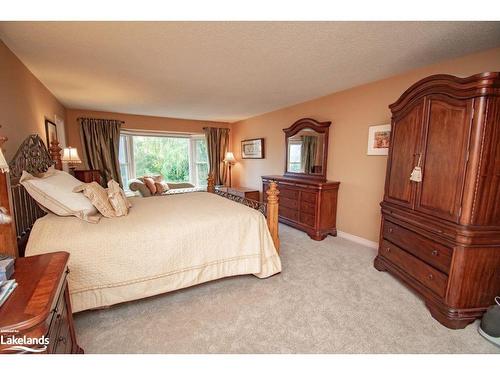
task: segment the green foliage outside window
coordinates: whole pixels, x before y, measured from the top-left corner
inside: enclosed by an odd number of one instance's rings
[[[136,176],[162,174],[166,181],[177,182],[189,182],[189,139],[185,138],[157,137],[134,136],[133,146],[136,172]]]

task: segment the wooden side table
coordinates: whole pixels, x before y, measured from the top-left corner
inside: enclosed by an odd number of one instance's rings
[[[100,184],[101,184],[101,174],[99,170],[74,170],[74,176],[79,180],[86,183],[96,182]]]
[[[67,282],[67,275],[69,271],[67,265],[69,257],[68,252],[57,252],[23,258],[17,258],[15,262],[15,272],[13,276],[19,285],[0,308],[0,333],[1,337],[0,346],[0,353],[28,353],[32,351],[15,350],[9,349],[15,345],[8,344],[12,339],[25,337],[41,341],[41,337],[48,338],[48,342],[28,345],[18,344],[29,348],[34,352],[38,352],[42,354],[83,354],[83,350],[78,346],[74,326]]]
[[[232,187],[220,186],[216,186],[215,188],[216,190],[225,192],[234,195],[257,201],[260,201],[260,195],[259,191],[254,189],[242,187]]]

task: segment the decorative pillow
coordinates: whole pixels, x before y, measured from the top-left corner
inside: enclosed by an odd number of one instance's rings
[[[76,178],[65,172],[49,168],[47,172],[41,174],[37,177],[23,170],[20,182],[25,188],[28,193],[39,205],[59,216],[75,216],[83,220],[93,223],[97,223],[100,218],[96,209],[89,200],[82,194],[73,192],[74,188],[82,183]]]
[[[86,196],[102,215],[108,218],[116,217],[115,211],[108,198],[108,194],[106,189],[101,186],[101,185],[94,181],[95,182],[81,184],[75,187],[73,191],[76,192],[82,192]]]
[[[115,212],[115,216],[124,216],[128,214],[128,210],[132,205],[126,197],[124,192],[116,181],[110,180],[108,183],[108,188],[107,192],[109,201]]]
[[[164,181],[157,182],[155,181],[154,183],[156,187],[157,191],[157,194],[161,194],[169,190],[169,184]]]
[[[145,184],[153,195],[156,194],[157,190],[156,186],[154,182],[153,178],[149,177],[144,177],[143,180]]]
[[[129,187],[130,191],[139,191],[139,192],[143,197],[147,197],[151,196],[151,192],[147,186],[145,185],[143,181],[138,178],[139,179],[134,179],[130,180]]]

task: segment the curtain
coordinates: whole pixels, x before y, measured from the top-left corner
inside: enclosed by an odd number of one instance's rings
[[[302,147],[301,160],[301,164],[304,173],[312,173],[312,168],[315,162],[316,157],[317,145],[317,137],[313,136],[302,136]]]
[[[215,178],[215,185],[222,185],[225,183],[227,176],[226,169],[223,161],[225,157],[225,154],[228,150],[229,140],[229,128],[221,128],[207,127],[202,129],[204,130],[207,143],[207,148],[209,164],[209,174],[213,174]]]
[[[102,181],[104,186],[112,179],[118,182],[122,187],[122,184],[119,161],[119,149],[120,131],[122,122],[117,120],[113,120],[86,118],[80,118],[80,129],[83,148],[83,152],[84,160],[89,169],[95,169],[101,171]]]

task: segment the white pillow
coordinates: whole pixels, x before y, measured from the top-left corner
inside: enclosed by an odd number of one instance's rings
[[[74,188],[83,183],[71,175],[65,172],[53,169],[48,169],[50,170],[38,177],[34,176],[24,170],[20,182],[33,199],[39,204],[59,216],[75,216],[83,220],[94,223],[98,222],[100,218],[97,210],[92,204],[89,199],[82,194],[73,192]]]

